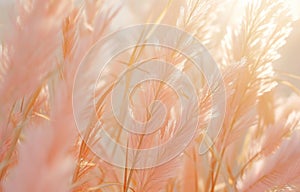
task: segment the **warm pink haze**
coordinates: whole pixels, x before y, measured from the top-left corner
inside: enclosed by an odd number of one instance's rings
[[[300,2],[296,0],[112,0],[76,0],[72,1],[56,0],[0,0],[0,192],[178,192],[279,192],[283,191],[300,192],[300,56]]]

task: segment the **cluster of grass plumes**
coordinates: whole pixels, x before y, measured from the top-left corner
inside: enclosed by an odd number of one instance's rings
[[[123,4],[113,5],[101,0],[97,1],[86,0],[75,4],[58,0],[19,0],[14,4],[15,8],[10,17],[10,24],[3,30],[4,36],[0,49],[0,191],[9,192],[29,191],[34,192],[47,191],[51,192],[80,191],[133,191],[137,192],[178,191],[300,191],[300,129],[300,91],[292,84],[281,79],[282,74],[297,78],[299,76],[276,72],[273,62],[279,58],[278,50],[283,46],[292,29],[293,18],[285,2],[280,0],[258,0],[248,1],[240,14],[244,14],[238,26],[226,23],[229,18],[221,18],[217,15],[228,15],[227,11],[238,1],[232,0],[221,1],[205,0],[168,1],[160,13],[149,16],[148,22],[173,25],[193,35],[207,47],[221,70],[226,90],[226,111],[221,130],[213,145],[205,154],[199,155],[198,148],[201,143],[206,142],[202,129],[208,124],[208,120],[213,121],[210,98],[214,90],[208,90],[203,77],[193,73],[187,60],[164,48],[135,47],[117,58],[111,70],[107,71],[104,81],[96,92],[97,120],[91,119],[88,127],[83,135],[79,135],[75,122],[72,105],[72,91],[77,68],[84,57],[97,41],[116,29],[115,20],[125,7]],[[193,140],[183,153],[161,166],[146,169],[124,168],[116,167],[104,161],[91,151],[89,146],[94,145],[101,139],[97,137],[100,127],[95,125],[99,121],[118,141],[122,135],[122,126],[111,116],[110,101],[104,97],[111,94],[111,86],[125,66],[138,62],[159,58],[167,61],[188,74],[198,87],[196,91],[200,97],[200,114],[195,115],[200,121],[200,126]],[[162,100],[169,108],[168,121],[156,136],[130,135],[127,145],[143,149],[159,145],[171,138],[178,118],[176,97],[171,94],[169,89],[156,82],[149,82],[144,84],[132,108],[132,114],[136,119],[145,120],[149,114],[146,110],[153,100]],[[287,98],[278,98],[278,88],[280,84],[290,87],[295,93]],[[86,92],[83,84],[82,95]]]

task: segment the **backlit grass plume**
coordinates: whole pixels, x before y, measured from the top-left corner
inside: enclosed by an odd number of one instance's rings
[[[182,0],[128,1],[84,0],[80,1],[40,0],[16,0],[9,9],[9,18],[1,28],[0,61],[0,192],[23,192],[107,191],[142,192],[259,191],[300,191],[300,92],[296,85],[284,79],[285,76],[300,80],[299,76],[277,70],[275,63],[280,57],[280,50],[286,43],[295,20],[286,1],[276,0]],[[141,41],[151,37],[160,24],[175,27],[194,37],[207,48],[221,73],[219,78],[214,70],[209,76],[194,69],[192,60],[177,51],[185,45],[184,50],[190,50],[190,41],[182,43],[183,37],[178,38],[175,48],[158,46],[163,40],[157,38],[154,46]],[[89,61],[84,74],[78,74],[84,62],[110,54],[127,40],[120,38],[114,39],[111,44],[104,42],[116,31],[130,26],[152,23],[153,28],[141,32],[139,40],[131,39],[135,44],[110,58],[104,71],[97,71]],[[222,114],[213,105],[212,98],[222,90],[219,81],[224,84],[225,94],[224,102],[225,112],[223,122],[216,118]],[[163,80],[154,79],[139,82],[133,89],[129,88],[136,78],[133,74],[137,71],[146,75],[154,68]],[[195,99],[183,93],[187,85],[181,85],[181,74],[186,74],[194,87]],[[179,142],[144,159],[144,151],[163,145],[175,138]],[[168,67],[153,66],[143,69],[142,64],[152,61],[163,61],[169,63]],[[93,104],[85,106],[86,98],[92,89]],[[164,156],[170,156],[181,148],[181,143],[185,149],[166,162]],[[96,55],[89,54],[103,42],[102,52]],[[282,86],[288,87],[292,92],[289,96],[285,96]],[[121,167],[105,159],[111,158],[117,162],[126,162]],[[81,122],[76,121],[78,116],[84,120],[84,131],[80,130]],[[145,132],[127,132],[139,128],[142,123]],[[206,132],[214,132],[217,137],[210,140]],[[183,131],[192,127],[197,122],[194,133]],[[202,54],[202,50],[192,50],[191,55]],[[201,145],[208,148],[205,153],[199,153]],[[182,107],[181,95],[189,101]],[[140,164],[158,164],[140,169]],[[211,87],[207,81],[213,78],[216,83]],[[125,152],[117,149],[118,144],[125,146]],[[120,108],[119,114],[114,110],[114,103]],[[117,144],[105,143],[108,137]],[[176,94],[171,84],[178,85]],[[183,141],[193,134],[188,144]],[[81,113],[74,110],[74,104],[80,109]],[[166,39],[173,34],[161,34]],[[92,77],[99,73],[96,83]],[[156,130],[148,134],[146,128]],[[104,138],[103,131],[110,136]],[[74,98],[82,102],[74,103]],[[122,88],[115,91],[121,83]],[[117,94],[117,100],[111,100]],[[206,57],[203,62],[210,62]],[[160,117],[164,118],[160,125]],[[81,80],[75,79],[81,75]]]

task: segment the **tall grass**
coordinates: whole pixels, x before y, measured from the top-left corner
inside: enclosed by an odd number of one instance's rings
[[[235,18],[221,18],[239,1],[231,0],[222,1],[204,0],[168,1],[160,14],[149,16],[149,22],[173,25],[194,36],[207,47],[221,70],[226,91],[226,111],[219,135],[206,154],[199,155],[198,148],[204,140],[203,129],[213,119],[210,99],[215,90],[208,90],[205,78],[194,73],[188,61],[171,50],[161,47],[135,47],[117,56],[111,68],[104,72],[104,81],[96,90],[96,107],[97,119],[90,119],[89,126],[83,134],[79,134],[73,114],[72,95],[76,71],[83,58],[98,41],[115,30],[115,19],[127,19],[122,12],[133,4],[112,5],[105,1],[92,1],[88,0],[77,3],[55,0],[50,1],[38,0],[21,0],[16,2],[9,19],[11,24],[4,28],[0,52],[0,191],[8,192],[35,191],[133,191],[137,192],[172,191],[300,191],[300,129],[300,91],[291,83],[282,79],[282,74],[299,80],[297,75],[275,71],[274,62],[280,57],[279,50],[284,45],[291,31],[294,19],[285,1],[277,0],[249,0],[239,13],[238,26],[224,20]],[[199,114],[193,114],[201,122],[195,135],[185,151],[168,162],[159,166],[145,169],[136,169],[134,164],[123,168],[114,166],[98,157],[90,146],[96,146],[104,149],[108,146],[98,146],[100,129],[106,129],[118,143],[124,141],[124,129],[111,114],[110,101],[106,98],[112,94],[112,86],[116,84],[119,73],[126,67],[142,61],[156,59],[165,60],[177,68],[187,73],[197,86],[196,91],[199,95]],[[178,99],[166,85],[160,82],[152,81],[141,84],[131,104],[131,109],[122,113],[125,119],[132,115],[141,122],[148,120],[156,108],[149,107],[155,99],[161,101],[167,105],[167,120],[156,135],[130,134],[125,145],[132,148],[143,149],[163,144],[174,136],[177,122],[180,118]],[[294,93],[289,97],[279,98],[280,92],[279,85],[288,86]],[[86,92],[90,81],[88,77],[82,85],[82,97]],[[168,76],[167,69],[161,69],[167,78],[176,81],[177,76]],[[154,11],[156,5],[149,4]],[[193,105],[186,111],[193,111]]]

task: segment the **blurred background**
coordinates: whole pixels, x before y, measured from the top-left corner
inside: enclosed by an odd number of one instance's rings
[[[169,0],[115,0],[113,1],[106,1],[110,4],[121,7],[120,11],[114,22],[114,27],[116,30],[122,26],[130,25],[154,21],[165,8]],[[290,6],[294,15],[297,19],[294,23],[292,32],[290,36],[287,40],[287,43],[280,51],[282,57],[276,61],[275,66],[276,69],[289,73],[300,76],[300,4],[300,0],[285,0]],[[238,21],[242,16],[241,7],[243,3],[246,3],[252,0],[229,0],[227,4],[222,0],[216,0],[224,4],[224,14],[219,16],[218,17],[229,25],[233,26],[238,25]],[[14,0],[0,0],[0,39],[2,42],[3,36],[3,32],[10,23],[10,14],[13,9]],[[171,5],[168,12],[166,13],[165,20],[172,20],[172,17],[180,11],[180,6],[184,0],[174,0]],[[300,81],[294,78],[282,77],[291,82],[300,89]],[[289,88],[282,86],[280,88],[282,94],[286,95],[290,93]],[[79,4],[81,0],[76,0],[75,3]]]

